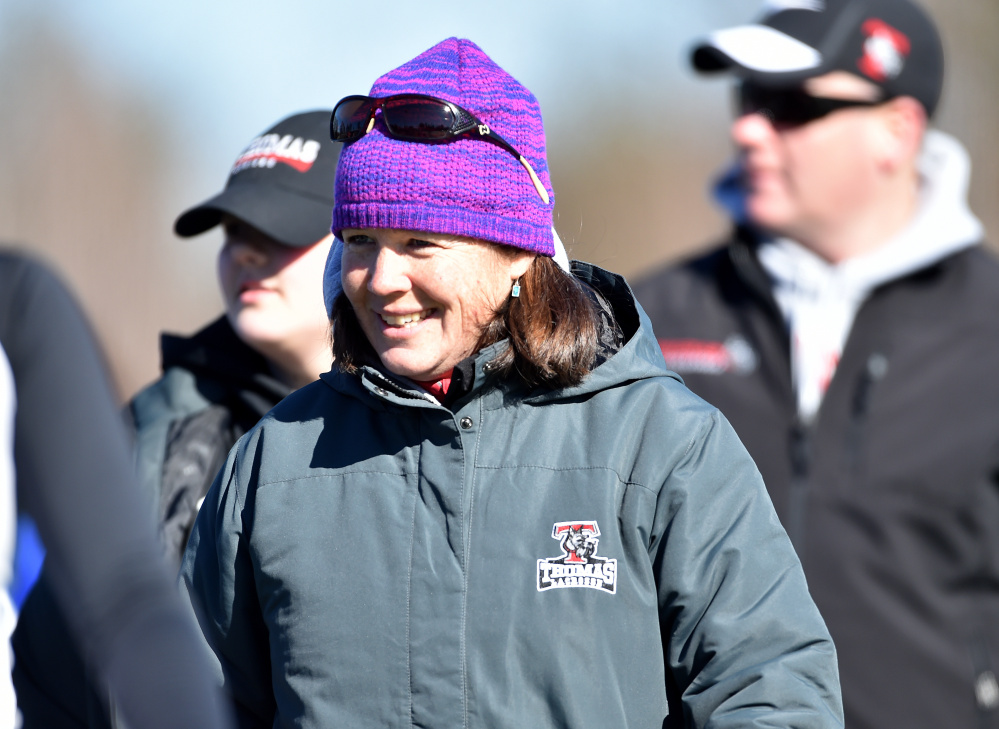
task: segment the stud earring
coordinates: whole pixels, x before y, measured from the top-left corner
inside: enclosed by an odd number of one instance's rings
[[[517,298],[520,296],[520,292],[521,288],[519,282],[519,278],[515,280],[515,281],[512,287],[511,294],[511,298]]]

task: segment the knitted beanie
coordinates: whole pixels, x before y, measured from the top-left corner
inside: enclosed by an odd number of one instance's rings
[[[512,154],[497,145],[469,136],[434,145],[393,139],[384,134],[380,119],[369,133],[343,148],[336,175],[332,230],[338,238],[344,228],[390,228],[474,237],[553,257],[552,214],[554,200],[546,158],[545,138],[539,104],[530,92],[495,63],[480,48],[468,40],[449,38],[377,80],[369,93],[374,98],[406,93],[424,94],[452,102],[472,113],[509,143],[531,164],[548,193],[551,203],[544,203],[524,166]]]

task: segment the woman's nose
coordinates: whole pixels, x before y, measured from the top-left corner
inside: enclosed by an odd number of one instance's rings
[[[408,290],[411,286],[408,275],[408,268],[405,256],[386,246],[380,249],[374,262],[368,284],[368,290],[377,295],[383,296]]]

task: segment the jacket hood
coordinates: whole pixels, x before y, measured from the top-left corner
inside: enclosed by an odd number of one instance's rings
[[[161,334],[162,368],[164,372],[174,367],[187,370],[224,388],[229,396],[251,410],[258,418],[291,392],[290,388],[274,377],[266,359],[242,341],[236,334],[226,318],[222,316],[192,336],[186,337],[169,334]]]
[[[680,377],[667,368],[661,350],[653,333],[651,322],[632,292],[631,288],[623,277],[590,264],[574,261],[572,265],[572,272],[578,279],[598,292],[609,304],[624,336],[624,344],[619,350],[593,370],[582,383],[573,387],[556,390],[548,390],[528,396],[526,400],[532,403],[548,402],[588,395],[633,381],[666,375],[681,381]]]
[[[623,277],[587,263],[572,261],[571,271],[580,281],[594,289],[607,302],[624,338],[624,345],[593,369],[583,382],[573,387],[557,389],[538,389],[522,394],[526,402],[537,404],[584,396],[640,379],[668,376],[682,382],[679,376],[667,369],[661,350],[652,332],[651,323]],[[335,371],[323,374],[320,378],[331,387],[345,394],[357,397],[364,391],[385,402],[426,407],[443,407],[436,399],[410,380],[394,375],[376,367],[368,366],[361,368],[359,377]],[[495,357],[499,349],[507,345],[503,341],[481,350],[475,358],[475,379],[472,392],[485,386],[493,378],[485,364]],[[508,380],[498,384],[503,388],[514,390],[522,386],[516,381]]]

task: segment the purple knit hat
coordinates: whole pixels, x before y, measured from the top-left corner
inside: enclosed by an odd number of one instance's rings
[[[546,158],[545,138],[539,104],[530,92],[495,63],[480,48],[468,40],[449,38],[377,80],[368,94],[374,98],[404,93],[418,93],[447,100],[471,112],[508,142],[532,165],[552,201],[545,204],[523,165],[505,149],[479,139],[465,138],[439,144],[427,144],[391,139],[384,134],[380,121],[364,137],[343,147],[336,175],[332,230],[338,238],[344,228],[394,228],[473,237],[553,256],[552,213],[554,202]]]

